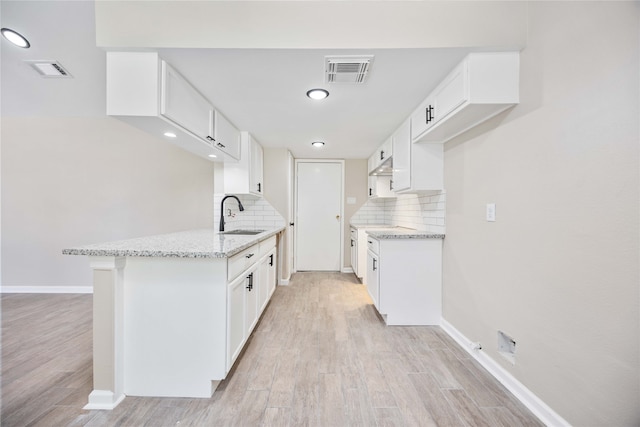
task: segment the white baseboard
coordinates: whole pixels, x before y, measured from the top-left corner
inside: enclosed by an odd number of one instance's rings
[[[477,361],[493,376],[501,383],[542,422],[546,425],[551,426],[569,426],[571,425],[546,404],[525,386],[514,377],[494,360],[481,350],[476,349],[475,342],[470,340],[443,318],[441,321],[441,328],[450,336]]]
[[[353,268],[351,267],[343,267],[341,272],[344,273],[354,273]]]
[[[32,294],[41,293],[46,293],[51,294],[55,293],[64,294],[93,294],[93,286],[2,286],[0,289],[0,293],[34,293]]]
[[[279,279],[279,283],[277,283],[281,286],[288,286],[290,282],[290,280],[288,279]]]

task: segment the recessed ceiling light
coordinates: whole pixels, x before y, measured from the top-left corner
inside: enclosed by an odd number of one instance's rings
[[[165,131],[164,136],[171,138],[175,138],[178,136],[175,133],[171,132],[166,132]]]
[[[325,143],[321,141],[315,141],[310,144],[314,147],[319,148],[324,147]]]
[[[216,158],[218,157],[214,154],[209,154],[208,157],[212,158]]]
[[[312,89],[308,91],[307,91],[306,95],[310,98],[316,100],[321,100],[329,96],[329,92],[327,90],[321,89],[315,88],[317,89]]]
[[[22,48],[29,48],[30,44],[27,39],[20,34],[15,31],[8,28],[2,28],[0,31],[5,38],[10,42],[15,45]]]

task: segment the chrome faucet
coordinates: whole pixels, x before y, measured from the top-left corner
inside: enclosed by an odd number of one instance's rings
[[[237,196],[233,195],[227,195],[222,199],[220,209],[220,223],[219,230],[220,232],[224,231],[224,224],[225,226],[224,217],[224,203],[227,198],[234,198],[238,202],[239,208],[240,211],[244,211],[244,208]]]

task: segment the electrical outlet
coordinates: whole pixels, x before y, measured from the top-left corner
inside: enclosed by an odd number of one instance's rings
[[[488,203],[486,206],[486,220],[490,222],[495,222],[496,220],[496,207],[495,203]]]

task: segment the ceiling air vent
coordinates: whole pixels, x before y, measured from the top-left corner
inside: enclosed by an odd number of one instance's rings
[[[327,83],[347,83],[360,84],[365,83],[373,61],[374,55],[363,55],[361,56],[325,56],[325,78]]]
[[[24,62],[28,64],[38,72],[42,77],[47,78],[72,78],[71,74],[57,61],[47,60],[29,60]]]

